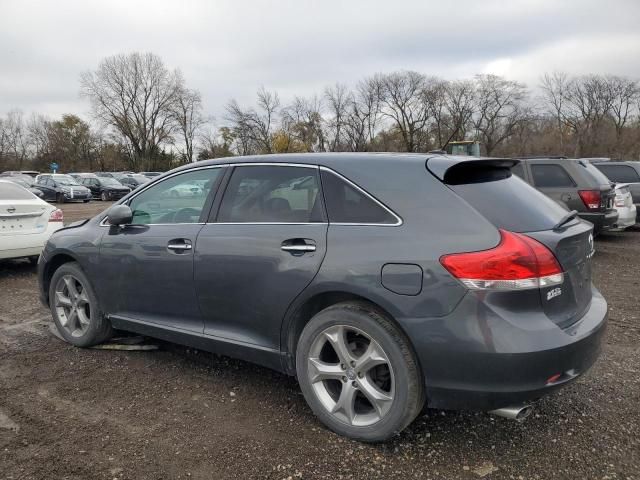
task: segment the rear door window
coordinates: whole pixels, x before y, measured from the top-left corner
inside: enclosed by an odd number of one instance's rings
[[[321,173],[324,196],[330,223],[353,224],[374,224],[393,225],[398,224],[400,220],[384,206],[361,189],[357,188],[335,174],[323,170]]]
[[[317,167],[247,165],[235,167],[223,197],[217,221],[224,223],[306,223],[323,221],[322,205]]]
[[[535,186],[543,188],[552,188],[575,187],[576,185],[574,181],[563,167],[559,165],[549,164],[532,164],[531,169]]]
[[[640,183],[640,176],[636,170],[633,167],[624,165],[595,165],[595,167],[605,174],[609,180],[620,183]]]

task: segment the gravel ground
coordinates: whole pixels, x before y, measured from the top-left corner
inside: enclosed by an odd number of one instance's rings
[[[385,444],[372,446],[344,439],[324,429],[307,408],[295,380],[253,365],[196,351],[166,346],[153,352],[128,352],[73,348],[50,335],[46,327],[51,315],[37,300],[35,271],[26,261],[0,262],[0,479],[122,479],[197,478],[339,479],[343,478],[520,479],[578,478],[583,479],[640,479],[640,350],[640,320],[638,311],[640,258],[640,230],[604,235],[596,241],[595,282],[610,302],[610,325],[604,353],[593,369],[576,383],[539,403],[535,412],[523,425],[481,413],[429,411],[397,438]],[[64,205],[67,222],[102,210],[106,206],[100,203]]]

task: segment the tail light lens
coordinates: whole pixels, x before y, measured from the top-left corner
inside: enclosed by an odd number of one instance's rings
[[[500,230],[501,240],[497,247],[487,250],[474,252],[445,255],[440,258],[441,264],[467,287],[474,290],[520,290],[547,287],[563,283],[564,277],[561,267],[553,254],[546,246],[531,238],[521,234]]]
[[[615,200],[615,206],[618,207],[624,207],[625,205],[625,197],[618,195],[616,195]]]
[[[596,190],[581,190],[577,193],[579,193],[580,197],[585,205],[589,210],[598,210],[600,207],[601,199],[601,195],[600,191]]]
[[[57,209],[50,213],[49,222],[63,222],[63,212],[61,209]]]

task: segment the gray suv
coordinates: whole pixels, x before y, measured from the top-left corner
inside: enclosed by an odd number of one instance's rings
[[[581,218],[590,222],[594,225],[594,234],[613,228],[617,224],[618,214],[614,207],[615,191],[611,181],[588,161],[576,159],[568,159],[564,157],[547,157],[543,158],[520,158],[520,164],[514,167],[513,173],[517,175],[570,211],[575,210]]]
[[[605,162],[593,162],[593,165],[603,173],[605,174],[608,179],[616,183],[629,184],[629,188],[637,211],[637,222],[640,223],[640,162],[624,161],[609,161]]]
[[[307,403],[322,422],[336,432],[365,441],[383,441],[404,429],[424,408],[476,409],[518,419],[530,410],[529,403],[573,381],[589,369],[598,356],[607,320],[607,303],[591,283],[592,227],[510,173],[518,161],[422,154],[309,154],[244,157],[197,162],[160,175],[93,219],[68,226],[53,235],[41,255],[38,270],[41,299],[50,308],[57,329],[67,341],[82,348],[107,340],[116,328],[244,359],[296,376]],[[167,192],[199,185],[195,194],[176,198]]]

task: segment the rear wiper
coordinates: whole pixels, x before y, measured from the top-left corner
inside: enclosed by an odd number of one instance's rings
[[[552,229],[553,231],[560,229],[560,228],[578,215],[578,213],[576,210],[572,210],[565,215],[561,219]]]

